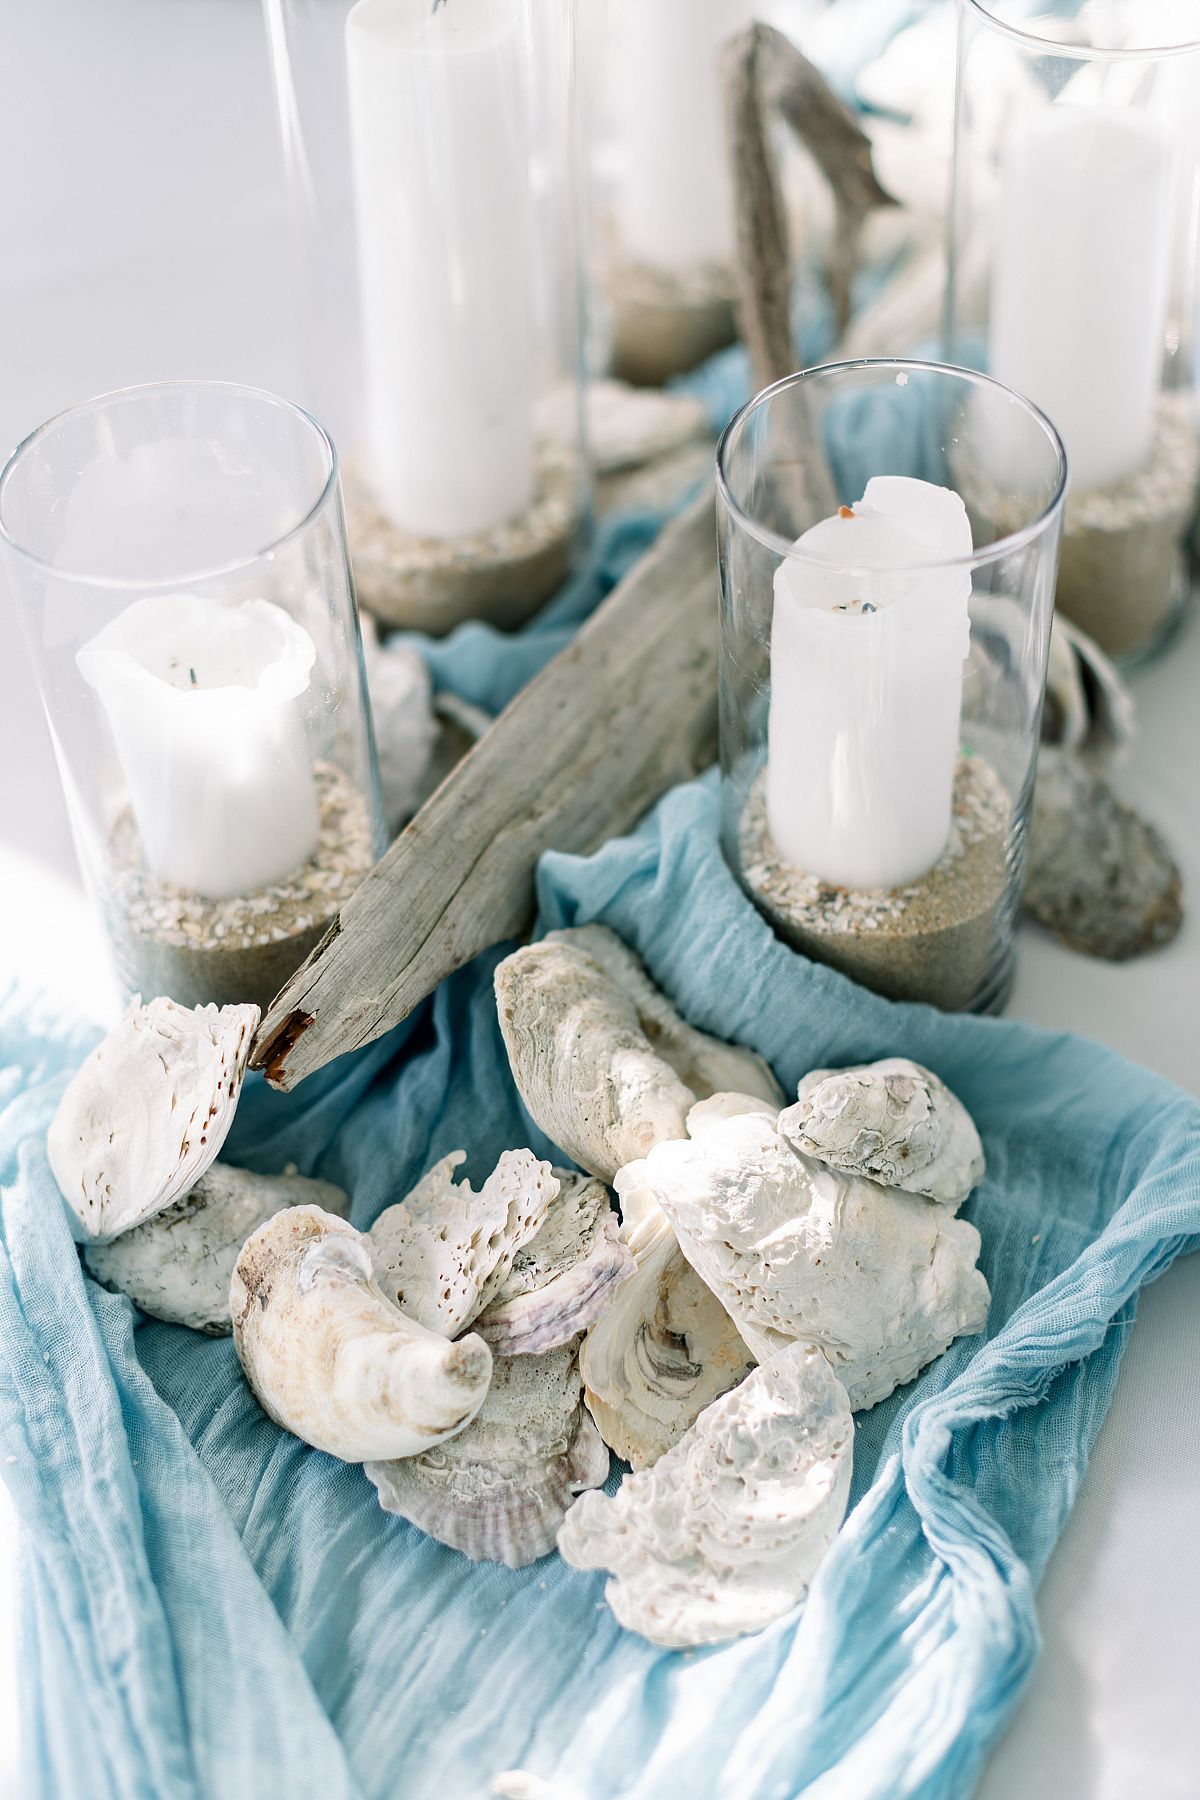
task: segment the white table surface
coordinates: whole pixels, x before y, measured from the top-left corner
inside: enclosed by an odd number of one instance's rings
[[[6,225],[0,268],[0,449],[57,410],[90,394],[141,380],[193,375],[245,380],[303,397],[284,193],[259,11],[255,0],[10,0],[0,19],[0,126]],[[1193,1800],[1200,1791],[1200,1710],[1194,1689],[1200,1642],[1200,1259],[1190,1258],[1145,1295],[1109,1419],[1039,1599],[1046,1646],[1028,1696],[989,1766],[980,1792],[990,1800]],[[81,899],[55,772],[15,620],[0,607],[0,915],[6,944],[20,943],[22,970],[102,1008],[106,981],[102,951]],[[1087,1032],[1200,1093],[1200,915],[1167,951],[1133,965],[1106,967],[1072,956],[1035,930],[1025,929],[1012,1016]],[[1182,862],[1189,893],[1200,895],[1200,621],[1195,618],[1173,653],[1136,680],[1143,729],[1126,788],[1161,824]],[[12,1507],[0,1485],[0,1800],[17,1794]]]

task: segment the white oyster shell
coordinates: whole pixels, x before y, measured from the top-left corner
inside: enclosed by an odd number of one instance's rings
[[[538,1231],[514,1257],[510,1271],[492,1303],[474,1319],[474,1328],[498,1356],[542,1355],[577,1338],[609,1307],[619,1284],[631,1278],[636,1268],[632,1252],[618,1239],[618,1217],[611,1207],[607,1189],[597,1180],[556,1169],[560,1190]]]
[[[648,1468],[681,1439],[705,1407],[746,1377],[754,1361],[732,1320],[686,1260],[666,1219],[655,1206],[627,1234],[636,1262],[635,1274],[617,1290],[612,1303],[586,1336],[579,1356],[587,1404],[605,1442],[636,1470]]]
[[[240,1249],[254,1230],[282,1208],[309,1203],[344,1218],[350,1209],[347,1195],[331,1183],[301,1177],[293,1171],[278,1175],[263,1175],[218,1162],[205,1173],[186,1196],[109,1244],[89,1246],[84,1257],[91,1273],[104,1287],[127,1294],[145,1314],[211,1335],[229,1334],[231,1327],[229,1307],[230,1280]]]
[[[798,1151],[844,1173],[862,1175],[882,1185],[925,1196],[956,1209],[982,1178],[986,1164],[979,1134],[966,1108],[934,1073],[904,1058],[889,1058],[868,1065],[812,1072],[800,1084],[797,1103],[779,1114],[779,1130]]]
[[[184,1007],[167,998],[155,998],[144,1005],[135,997],[119,1024],[89,1055],[68,1085],[49,1129],[47,1147],[51,1170],[86,1240],[103,1244],[149,1219],[188,1192],[215,1159],[230,1129],[260,1011],[255,1005]]]
[[[438,732],[431,682],[426,663],[418,650],[401,638],[381,644],[376,624],[369,614],[361,614],[363,656],[372,713],[383,802],[390,832],[394,834],[419,806],[429,790],[429,778]]]
[[[1042,730],[1044,740],[1062,749],[1075,750],[1096,766],[1103,766],[1118,759],[1136,735],[1134,699],[1114,665],[1092,638],[1059,613],[1055,615],[1051,629]]]
[[[302,1440],[345,1461],[387,1460],[419,1454],[464,1429],[482,1406],[491,1375],[492,1354],[477,1336],[451,1343],[404,1314],[385,1297],[374,1278],[368,1237],[316,1206],[300,1206],[274,1215],[249,1238],[238,1258],[229,1290],[234,1342],[247,1381],[269,1417]]]
[[[802,1599],[844,1516],[852,1468],[853,1425],[846,1393],[823,1356],[810,1345],[795,1343],[706,1409],[686,1436],[648,1471],[627,1477],[614,1497],[586,1493],[570,1510],[559,1533],[559,1550],[572,1567],[612,1571],[605,1596],[621,1624],[658,1645],[680,1648],[714,1643],[763,1628]]]
[[[747,1113],[712,1124],[696,1140],[665,1142],[617,1177],[618,1195],[641,1189],[640,1206],[656,1202],[671,1223],[687,1259],[726,1308],[759,1362],[785,1341],[815,1342],[848,1389],[855,1411],[875,1404],[924,1368],[959,1335],[978,1332],[985,1324],[990,1291],[975,1265],[981,1241],[973,1226],[923,1199],[832,1171],[796,1151],[768,1118]]]
[[[517,1088],[535,1122],[583,1168],[603,1180],[665,1138],[684,1136],[687,1112],[696,1099],[722,1089],[741,1089],[779,1104],[782,1097],[766,1065],[751,1052],[726,1045],[688,1026],[649,980],[637,959],[607,927],[591,926],[551,934],[505,959],[497,968],[495,982],[500,1024]]]
[[[455,1183],[453,1171],[466,1160],[465,1151],[452,1152],[436,1164],[403,1201],[382,1212],[368,1233],[378,1284],[387,1298],[420,1323],[446,1337],[455,1337],[502,1288],[518,1251],[537,1232],[560,1189],[549,1163],[538,1159],[527,1148],[505,1152],[477,1194],[467,1182]]]
[[[609,1472],[609,1456],[583,1406],[574,1343],[539,1356],[500,1357],[495,1361],[491,1388],[477,1417],[463,1433],[419,1456],[393,1462],[369,1462],[365,1467],[384,1509],[404,1517],[431,1536],[475,1560],[489,1559],[514,1568],[524,1566],[552,1550],[558,1528],[575,1494],[603,1484]]]

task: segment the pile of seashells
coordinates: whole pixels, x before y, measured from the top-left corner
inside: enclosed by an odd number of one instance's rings
[[[364,1233],[350,1224],[344,1192],[292,1173],[267,1178],[216,1162],[234,1115],[258,1014],[253,1006],[182,1008],[167,999],[137,1002],[71,1081],[48,1135],[50,1164],[84,1237],[91,1274],[157,1318],[232,1337],[249,1385],[271,1419],[317,1449],[364,1466],[384,1508],[469,1556],[522,1567],[557,1546],[570,1565],[610,1571],[607,1598],[621,1624],[666,1647],[705,1645],[759,1629],[797,1604],[841,1524],[850,1487],[855,1411],[878,1403],[965,1334],[983,1329],[989,1300],[975,1229],[954,1214],[984,1172],[983,1148],[969,1114],[935,1075],[901,1059],[807,1076],[789,1107],[762,1059],[689,1027],[611,930],[590,926],[554,933],[508,957],[495,972],[499,1019],[514,1078],[529,1115],[583,1172],[554,1168],[525,1148],[506,1151],[478,1193],[454,1176],[466,1153],[447,1155]],[[612,1449],[635,1471],[605,1496]]]

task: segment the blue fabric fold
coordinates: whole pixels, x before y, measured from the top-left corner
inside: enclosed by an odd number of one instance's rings
[[[901,1053],[933,1066],[969,1104],[984,1134],[989,1174],[970,1204],[993,1297],[986,1337],[960,1341],[916,1382],[858,1420],[851,1513],[804,1606],[759,1636],[702,1654],[661,1653],[619,1629],[603,1602],[603,1578],[571,1572],[554,1555],[522,1572],[471,1563],[380,1511],[363,1473],[306,1448],[266,1421],[243,1382],[231,1344],[149,1321],[84,1276],[44,1154],[45,1125],[86,1041],[65,1022],[34,1017],[11,997],[0,1015],[0,1465],[23,1522],[27,1792],[61,1800],[263,1792],[317,1799],[484,1796],[497,1772],[520,1766],[545,1776],[557,1800],[651,1800],[676,1789],[701,1797],[836,1796],[838,1800],[967,1795],[1035,1662],[1038,1639],[1033,1591],[1069,1510],[1111,1396],[1138,1289],[1200,1240],[1200,1107],[1176,1089],[1094,1044],[1002,1021],[959,1018],[884,1002],[781,946],[743,895],[720,855],[713,778],[673,790],[635,833],[586,858],[546,855],[538,875],[542,927],[601,919],[625,936],[690,1020],[759,1049],[789,1089],[808,1068]],[[448,1149],[465,1147],[476,1180],[505,1146],[551,1148],[529,1123],[508,1077],[490,989],[497,950],[461,971],[395,1033],[282,1097],[250,1082],[226,1154],[266,1169],[289,1161],[348,1186],[362,1227]]]

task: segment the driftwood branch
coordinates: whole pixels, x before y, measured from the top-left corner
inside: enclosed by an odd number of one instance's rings
[[[830,187],[835,207],[835,235],[826,270],[839,335],[845,331],[850,317],[851,290],[862,224],[873,208],[896,203],[874,174],[869,139],[817,69],[781,32],[763,24],[753,24],[731,41],[725,52],[724,80],[738,232],[739,313],[743,337],[749,348],[756,389],[765,387],[795,371],[795,355],[789,316],[791,260],[778,160],[770,128],[776,114],[810,154]]]
[[[534,915],[536,859],[547,847],[584,854],[633,824],[668,787],[706,766],[715,749],[718,638],[714,515],[711,494],[687,509],[583,627],[577,638],[520,693],[434,794],[353,896],[325,938],[276,999],[260,1027],[252,1061],[274,1085],[288,1089],[327,1062],[376,1038],[402,1019],[450,973],[490,946],[525,931]]]

